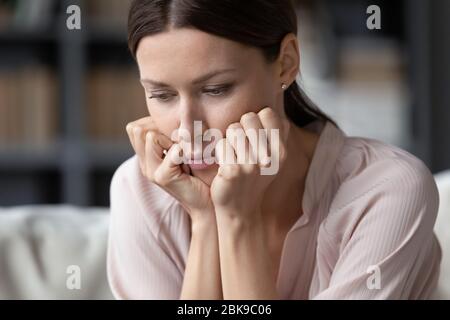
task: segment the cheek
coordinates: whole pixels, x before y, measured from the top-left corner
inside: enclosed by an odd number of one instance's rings
[[[210,128],[216,128],[224,132],[229,125],[236,122],[239,122],[241,118],[245,113],[252,112],[258,113],[261,110],[266,106],[270,106],[276,108],[277,101],[276,94],[273,89],[273,86],[267,86],[263,87],[259,85],[249,86],[251,85],[238,89],[240,91],[236,93],[229,99],[228,99],[216,107],[208,110],[208,123]]]
[[[162,110],[155,108],[148,107],[148,109],[149,113],[157,127],[159,132],[165,135],[170,138],[173,132],[178,128],[177,121],[177,117],[171,114],[170,111],[164,110]]]

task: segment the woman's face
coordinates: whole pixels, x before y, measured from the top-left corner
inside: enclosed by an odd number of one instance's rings
[[[191,133],[192,141],[194,144],[194,121],[201,121],[202,132],[214,128],[220,130],[223,135],[230,124],[239,121],[242,115],[248,112],[258,112],[267,105],[283,113],[283,96],[275,63],[267,64],[260,50],[196,30],[183,28],[143,38],[138,46],[137,55],[141,81],[145,91],[148,110],[160,132],[170,137],[180,128]],[[219,166],[215,164],[205,169],[199,170],[192,168],[192,173],[210,186]],[[207,146],[208,142],[203,142],[203,149]]]

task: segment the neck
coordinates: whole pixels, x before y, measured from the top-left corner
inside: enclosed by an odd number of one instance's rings
[[[265,223],[268,228],[275,231],[289,229],[298,219],[303,214],[302,207],[302,201],[307,174],[319,136],[315,134],[292,124],[287,143],[287,157],[277,176],[266,191],[262,207],[262,212]]]

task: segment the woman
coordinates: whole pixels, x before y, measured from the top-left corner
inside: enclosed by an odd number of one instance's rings
[[[117,298],[137,299],[427,299],[434,289],[439,275],[440,248],[433,231],[438,205],[438,194],[432,175],[422,162],[403,150],[369,139],[348,137],[304,96],[296,82],[300,59],[297,37],[297,20],[292,4],[287,0],[216,1],[200,0],[138,0],[133,2],[129,15],[129,46],[139,66],[141,82],[145,90],[149,116],[129,124],[127,130],[136,155],[120,166],[113,178],[111,188],[111,223],[108,254],[108,277],[112,291]],[[202,152],[204,147],[190,141],[193,133],[196,139],[195,120],[202,124],[200,134],[214,128],[223,134],[215,142],[211,156],[218,161],[207,163]],[[227,134],[227,128],[244,131],[245,143],[239,147]],[[262,154],[279,164],[276,174],[261,174],[268,164]],[[258,144],[246,132],[268,129]],[[226,155],[247,160],[243,162],[222,161]],[[176,163],[177,155],[186,161]],[[278,132],[278,140],[270,140]]]

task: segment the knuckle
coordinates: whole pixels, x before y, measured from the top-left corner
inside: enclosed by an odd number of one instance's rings
[[[227,128],[227,131],[232,131],[232,132],[241,128],[241,125],[238,123],[234,123],[230,124]]]
[[[268,107],[267,107],[263,109],[258,113],[258,114],[260,118],[264,119],[268,119],[272,118],[276,116],[275,112],[272,108]]]
[[[146,134],[146,140],[149,144],[150,143],[154,144],[158,142],[158,140],[156,139],[158,139],[156,134],[152,131],[148,131]]]
[[[256,174],[259,170],[259,167],[256,165],[246,165],[244,168],[244,172],[248,175],[252,175]]]
[[[254,112],[247,112],[249,113],[245,113],[241,118],[241,123],[245,123],[257,117],[257,114]]]
[[[136,125],[137,126],[133,126],[133,133],[135,136],[139,136],[141,134],[142,130],[142,128],[140,126]]]
[[[233,168],[231,164],[224,164],[220,166],[219,169],[218,173],[221,178],[228,181],[233,180],[237,175],[234,168]]]

